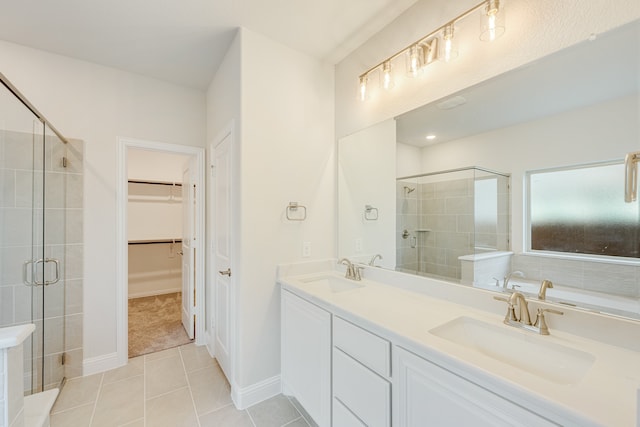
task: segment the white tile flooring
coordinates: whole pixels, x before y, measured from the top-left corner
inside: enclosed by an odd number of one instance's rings
[[[149,427],[309,427],[309,425],[286,397],[279,395],[245,410],[237,410],[231,402],[229,385],[217,362],[210,357],[205,347],[196,347],[193,343],[184,346],[130,359],[126,366],[99,374],[67,381],[51,413],[51,427],[99,427],[106,426]]]

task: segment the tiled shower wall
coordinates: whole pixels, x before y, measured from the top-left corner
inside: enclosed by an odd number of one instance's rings
[[[25,366],[34,366],[35,381],[30,375],[25,375],[25,392],[41,387],[40,373],[44,364],[44,389],[56,386],[59,378],[80,376],[82,372],[82,325],[83,181],[83,142],[71,140],[68,144],[56,143],[54,138],[47,138],[44,160],[46,172],[44,194],[45,211],[43,221],[41,212],[32,213],[32,205],[42,206],[42,200],[32,200],[32,189],[34,185],[40,192],[42,184],[42,154],[39,147],[34,154],[33,134],[5,131],[0,133],[0,176],[2,180],[0,199],[2,237],[0,244],[0,327],[29,323],[37,324],[31,340],[24,341]],[[37,229],[45,229],[44,256],[60,260],[60,282],[44,287],[44,301],[41,287],[28,287],[22,281],[22,264],[36,255],[32,255],[32,221]],[[53,269],[50,265],[46,276],[53,277]],[[66,353],[65,366],[62,362],[62,353]],[[65,168],[62,160],[63,156],[67,159]],[[42,356],[43,343],[46,352]],[[42,251],[41,245],[36,251]]]
[[[483,222],[475,210],[476,187],[475,183],[479,178],[461,178],[418,184],[415,179],[397,181],[396,189],[397,199],[396,244],[397,252],[397,270],[408,271],[456,279],[461,279],[460,256],[492,250],[508,250],[509,195],[508,178],[498,177],[497,205],[497,218],[492,222]],[[409,235],[405,240],[402,236],[405,229]]]

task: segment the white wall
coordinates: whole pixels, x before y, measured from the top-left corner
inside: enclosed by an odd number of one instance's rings
[[[203,146],[205,139],[205,93],[117,70],[0,41],[0,70],[54,125],[64,136],[85,140],[84,223],[84,356],[86,364],[115,356],[116,341],[116,137],[121,136],[195,146]]]
[[[302,243],[311,242],[311,258],[319,259],[333,257],[335,252],[335,175],[333,87],[333,67],[242,28],[242,106],[240,154],[241,234],[239,264],[239,348],[238,383],[242,388],[280,374],[280,294],[275,281],[276,265],[283,262],[302,260]],[[307,206],[307,219],[302,222],[287,221],[285,217],[285,208],[292,200]]]
[[[333,116],[333,72],[332,67],[241,27],[207,92],[208,142],[212,141],[234,120],[234,169],[232,199],[232,252],[235,260],[231,264],[238,301],[235,311],[238,323],[234,378],[230,378],[231,385],[241,391],[251,386],[277,377],[280,372],[280,310],[279,289],[275,281],[276,267],[279,263],[302,260],[302,242],[311,242],[312,251],[311,258],[317,259],[333,257],[335,252],[335,165]],[[291,200],[307,206],[307,220],[302,222],[286,221],[285,208]],[[213,284],[213,277],[207,277],[208,287]]]
[[[511,0],[506,3],[506,33],[492,44],[478,41],[479,16],[471,16],[460,23],[459,57],[452,63],[439,62],[428,67],[428,71],[420,78],[399,80],[392,91],[372,95],[372,99],[365,102],[359,101],[356,96],[358,77],[361,73],[438,27],[465,10],[477,4],[477,0],[442,1],[420,0],[392,23],[361,46],[336,66],[336,135],[340,137],[428,103],[586,39],[593,33],[601,33],[640,17],[640,3],[636,0],[621,0],[614,2],[607,0]],[[404,63],[396,71],[404,74]]]
[[[340,257],[347,257],[351,260],[367,263],[378,253],[383,258],[375,264],[389,268],[395,268],[396,262],[396,164],[390,160],[396,157],[396,120],[390,119],[339,140],[338,185],[338,202],[340,209],[340,221],[338,225],[339,244],[338,253]],[[365,215],[365,205],[369,205],[377,210]]]

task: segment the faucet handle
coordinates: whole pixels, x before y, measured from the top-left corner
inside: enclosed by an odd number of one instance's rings
[[[353,265],[353,269],[354,271],[354,275],[353,279],[357,281],[361,281],[362,279],[362,271],[364,268],[365,267]]]
[[[549,330],[545,320],[544,313],[546,312],[559,315],[563,315],[564,313],[560,311],[552,309],[544,308],[538,308],[537,311],[536,322],[535,320],[534,326],[538,328],[540,335],[549,335]]]
[[[507,313],[505,315],[504,323],[508,324],[512,321],[516,321],[518,320],[515,313],[515,309],[513,304],[510,299],[504,297],[498,296],[497,296],[492,297],[496,300],[506,302],[508,305]]]

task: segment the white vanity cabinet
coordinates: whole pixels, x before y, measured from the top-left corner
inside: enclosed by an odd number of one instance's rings
[[[394,347],[393,422],[394,427],[422,427],[426,425],[442,426],[467,425],[492,427],[499,426],[554,426],[558,425],[529,411],[518,405],[433,363],[399,347]]]
[[[333,367],[332,371],[333,385],[333,427],[347,427],[364,425],[371,427],[387,427],[391,425],[391,384],[390,380],[391,368],[391,346],[390,342],[334,315],[333,326]]]
[[[327,427],[331,425],[331,313],[283,289],[281,296],[282,366],[281,364],[283,394],[295,397],[308,413],[320,427]]]

